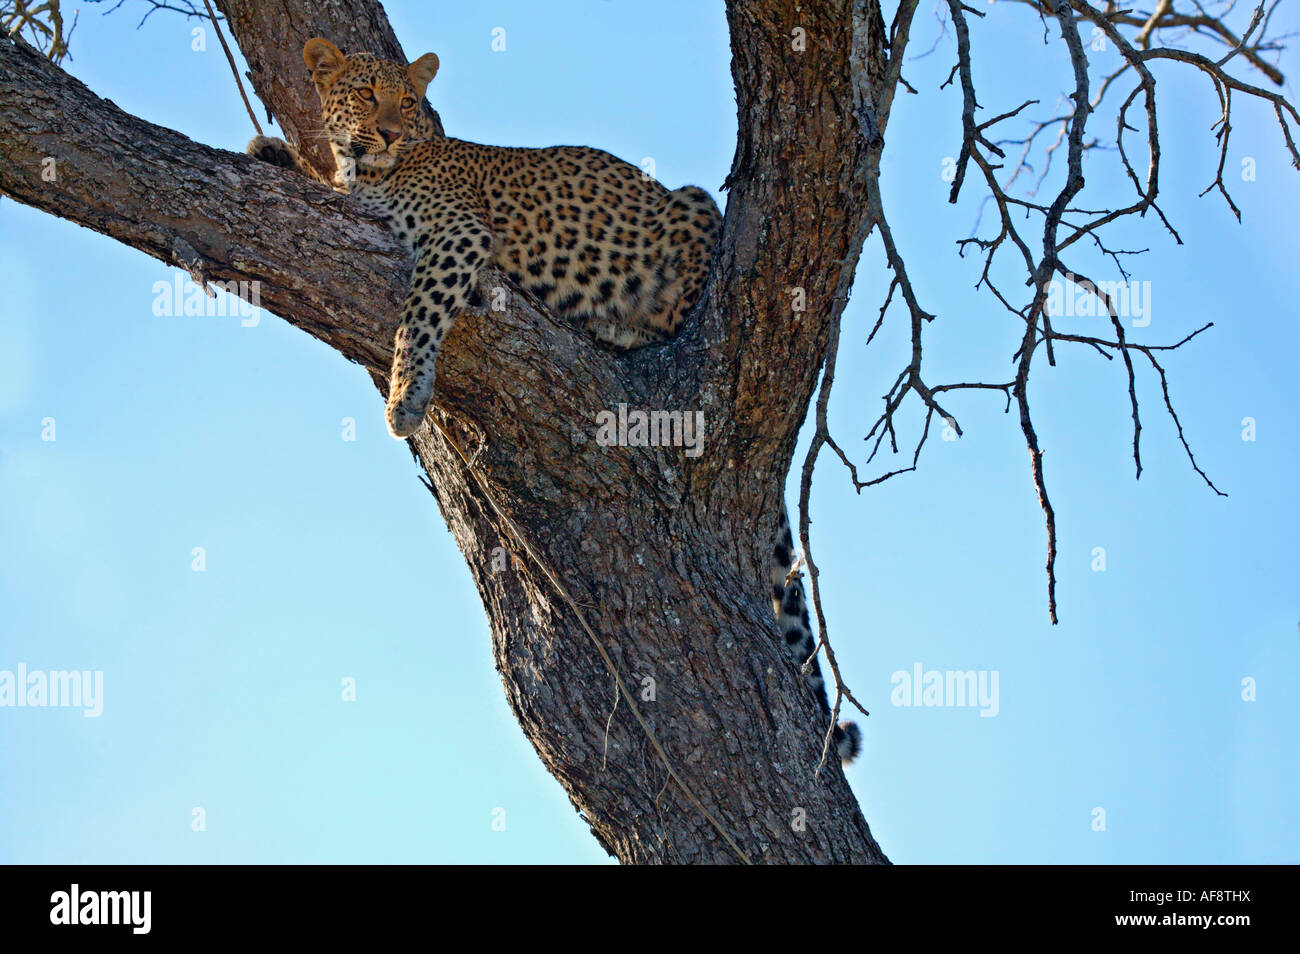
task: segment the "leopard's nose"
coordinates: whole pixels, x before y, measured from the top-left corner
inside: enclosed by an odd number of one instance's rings
[[[392,129],[381,129],[377,130],[384,139],[386,146],[391,146],[401,135],[401,131]]]

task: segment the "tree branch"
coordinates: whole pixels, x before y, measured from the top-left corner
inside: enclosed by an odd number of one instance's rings
[[[214,149],[125,113],[40,56],[31,46],[9,37],[0,37],[0,193],[93,229],[209,281],[257,281],[261,304],[370,369],[386,368],[391,354],[388,343],[402,298],[407,257],[383,225],[367,218],[340,196],[309,181],[238,154]],[[347,254],[340,254],[335,236],[348,235]]]

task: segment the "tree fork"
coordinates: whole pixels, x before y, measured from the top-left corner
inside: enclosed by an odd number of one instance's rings
[[[839,768],[815,774],[822,742],[814,696],[783,656],[764,583],[770,535],[798,425],[804,419],[833,314],[844,306],[832,293],[865,211],[856,158],[861,146],[852,117],[849,4],[829,4],[812,15],[786,3],[734,3],[729,10],[740,86],[742,131],[719,263],[697,319],[678,342],[622,357],[605,352],[492,273],[488,283],[508,290],[506,309],[468,315],[451,332],[439,361],[438,422],[465,452],[468,466],[436,429],[425,428],[411,442],[482,596],[508,701],[547,768],[559,779],[603,846],[625,862],[832,862],[884,862]],[[6,195],[113,236],[201,279],[258,281],[268,308],[362,365],[383,384],[409,264],[382,227],[316,184],[138,120],[97,97],[23,44],[2,38],[0,49],[0,188]],[[251,3],[219,3],[251,68],[254,88],[286,130],[308,129],[316,106],[297,53],[310,35],[330,36],[343,47],[401,55],[377,3],[288,3],[274,13]],[[605,448],[595,442],[595,414],[617,405],[705,411],[706,451],[695,461],[670,448]],[[789,38],[761,35],[760,22],[793,23],[797,17],[820,41],[816,51],[772,69]],[[615,679],[575,608],[631,691],[648,728],[692,795],[681,790],[626,701],[616,702]],[[793,315],[785,288],[800,281],[811,292],[807,311]],[[791,95],[823,112],[812,119],[786,112]],[[45,157],[56,159],[56,181],[40,179]],[[494,571],[496,547],[513,554],[508,568]],[[402,593],[398,599],[426,599],[436,620],[436,595]],[[515,528],[548,569],[523,554]]]

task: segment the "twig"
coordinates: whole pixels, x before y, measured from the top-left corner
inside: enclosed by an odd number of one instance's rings
[[[221,46],[224,51],[237,85],[241,97],[255,129],[259,136],[263,135],[263,131],[257,119],[253,109],[244,89],[234,58],[221,30],[214,12],[208,0],[203,0],[206,9]]]

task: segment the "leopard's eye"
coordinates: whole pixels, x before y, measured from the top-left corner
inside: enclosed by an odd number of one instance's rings
[[[372,90],[368,88],[362,88],[357,90],[358,94],[363,101],[370,102],[374,102],[375,96]]]
[[[405,97],[401,102],[401,108],[407,110],[414,108],[416,100],[411,97]]]

